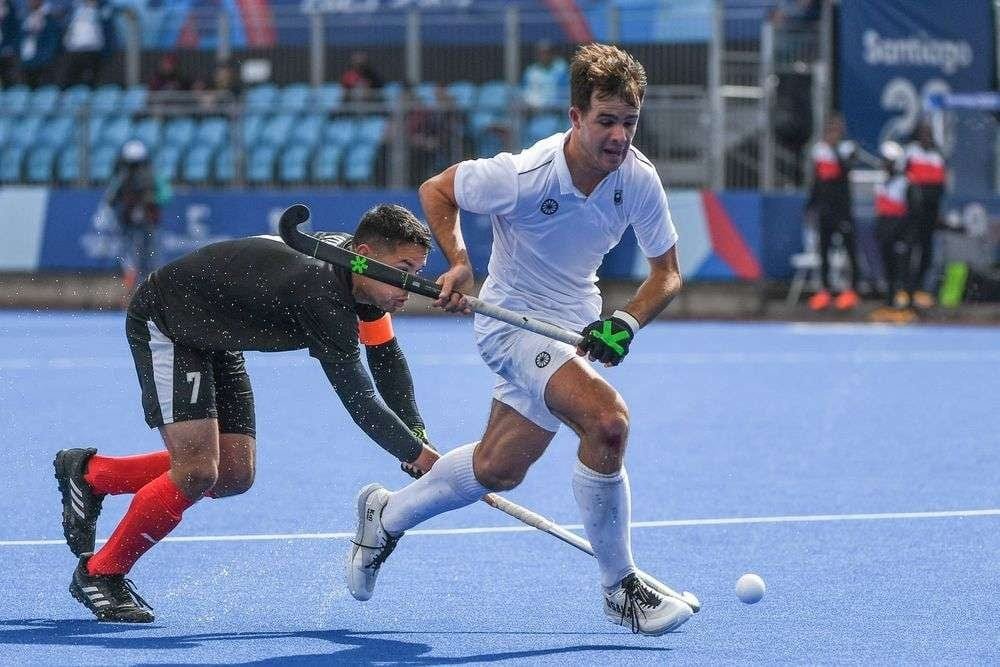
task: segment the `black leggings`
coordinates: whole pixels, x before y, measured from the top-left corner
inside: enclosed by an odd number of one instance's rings
[[[910,272],[910,246],[909,231],[907,227],[908,222],[905,217],[879,217],[877,220],[876,233],[888,285],[886,297],[886,303],[892,305],[894,301],[894,296],[897,291],[909,288]]]
[[[851,278],[851,289],[856,291],[859,272],[856,254],[854,224],[852,220],[839,216],[821,216],[819,220],[819,250],[821,262],[821,276],[823,287],[829,292],[832,288],[829,255],[832,243],[832,238],[835,233],[839,233],[848,258]]]
[[[912,250],[920,255],[917,267],[911,271],[909,287],[911,292],[923,289],[926,275],[931,263],[933,251],[933,236],[939,214],[940,202],[943,190],[941,186],[930,185],[926,186],[910,186],[908,193],[908,199],[910,215],[912,222]]]

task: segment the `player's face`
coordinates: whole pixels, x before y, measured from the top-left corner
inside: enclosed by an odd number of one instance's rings
[[[640,110],[617,97],[601,98],[595,90],[591,97],[591,108],[585,113],[573,106],[569,111],[574,130],[579,133],[580,144],[591,167],[602,172],[608,173],[618,168],[626,157],[636,131]]]
[[[421,246],[409,243],[398,243],[395,248],[381,249],[372,245],[361,243],[356,249],[362,254],[414,275],[423,268],[427,260],[427,251]],[[403,306],[409,295],[405,290],[357,275],[354,282],[360,290],[359,300],[376,306],[388,312],[394,312]]]

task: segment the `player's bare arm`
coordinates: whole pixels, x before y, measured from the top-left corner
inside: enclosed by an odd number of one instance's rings
[[[435,239],[450,264],[449,270],[440,276],[437,282],[442,285],[441,298],[434,302],[435,307],[440,307],[449,312],[458,312],[471,313],[465,302],[459,295],[453,294],[455,290],[465,293],[473,288],[473,272],[464,240],[460,229],[459,210],[455,194],[455,175],[459,165],[453,165],[441,173],[427,180],[419,189],[419,196],[428,224]]]
[[[630,314],[643,326],[658,316],[678,294],[682,285],[682,280],[675,246],[660,256],[649,258],[650,274],[640,286],[632,300],[627,303],[622,309]]]

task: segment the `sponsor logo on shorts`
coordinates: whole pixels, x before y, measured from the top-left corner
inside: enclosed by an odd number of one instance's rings
[[[540,208],[541,212],[546,215],[552,215],[559,209],[559,204],[555,199],[549,198],[544,200]]]
[[[551,360],[551,356],[548,352],[542,351],[535,358],[535,363],[538,368],[542,368],[548,365]]]

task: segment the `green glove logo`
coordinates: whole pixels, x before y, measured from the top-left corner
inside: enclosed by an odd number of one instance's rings
[[[617,333],[612,334],[612,324],[610,320],[604,320],[601,332],[591,331],[591,336],[600,340],[619,355],[624,354],[624,349],[619,343],[619,341],[627,340],[631,337],[628,331],[620,331]]]
[[[355,273],[362,274],[366,271],[368,267],[368,262],[366,257],[360,256],[355,256],[351,261],[351,271]]]

